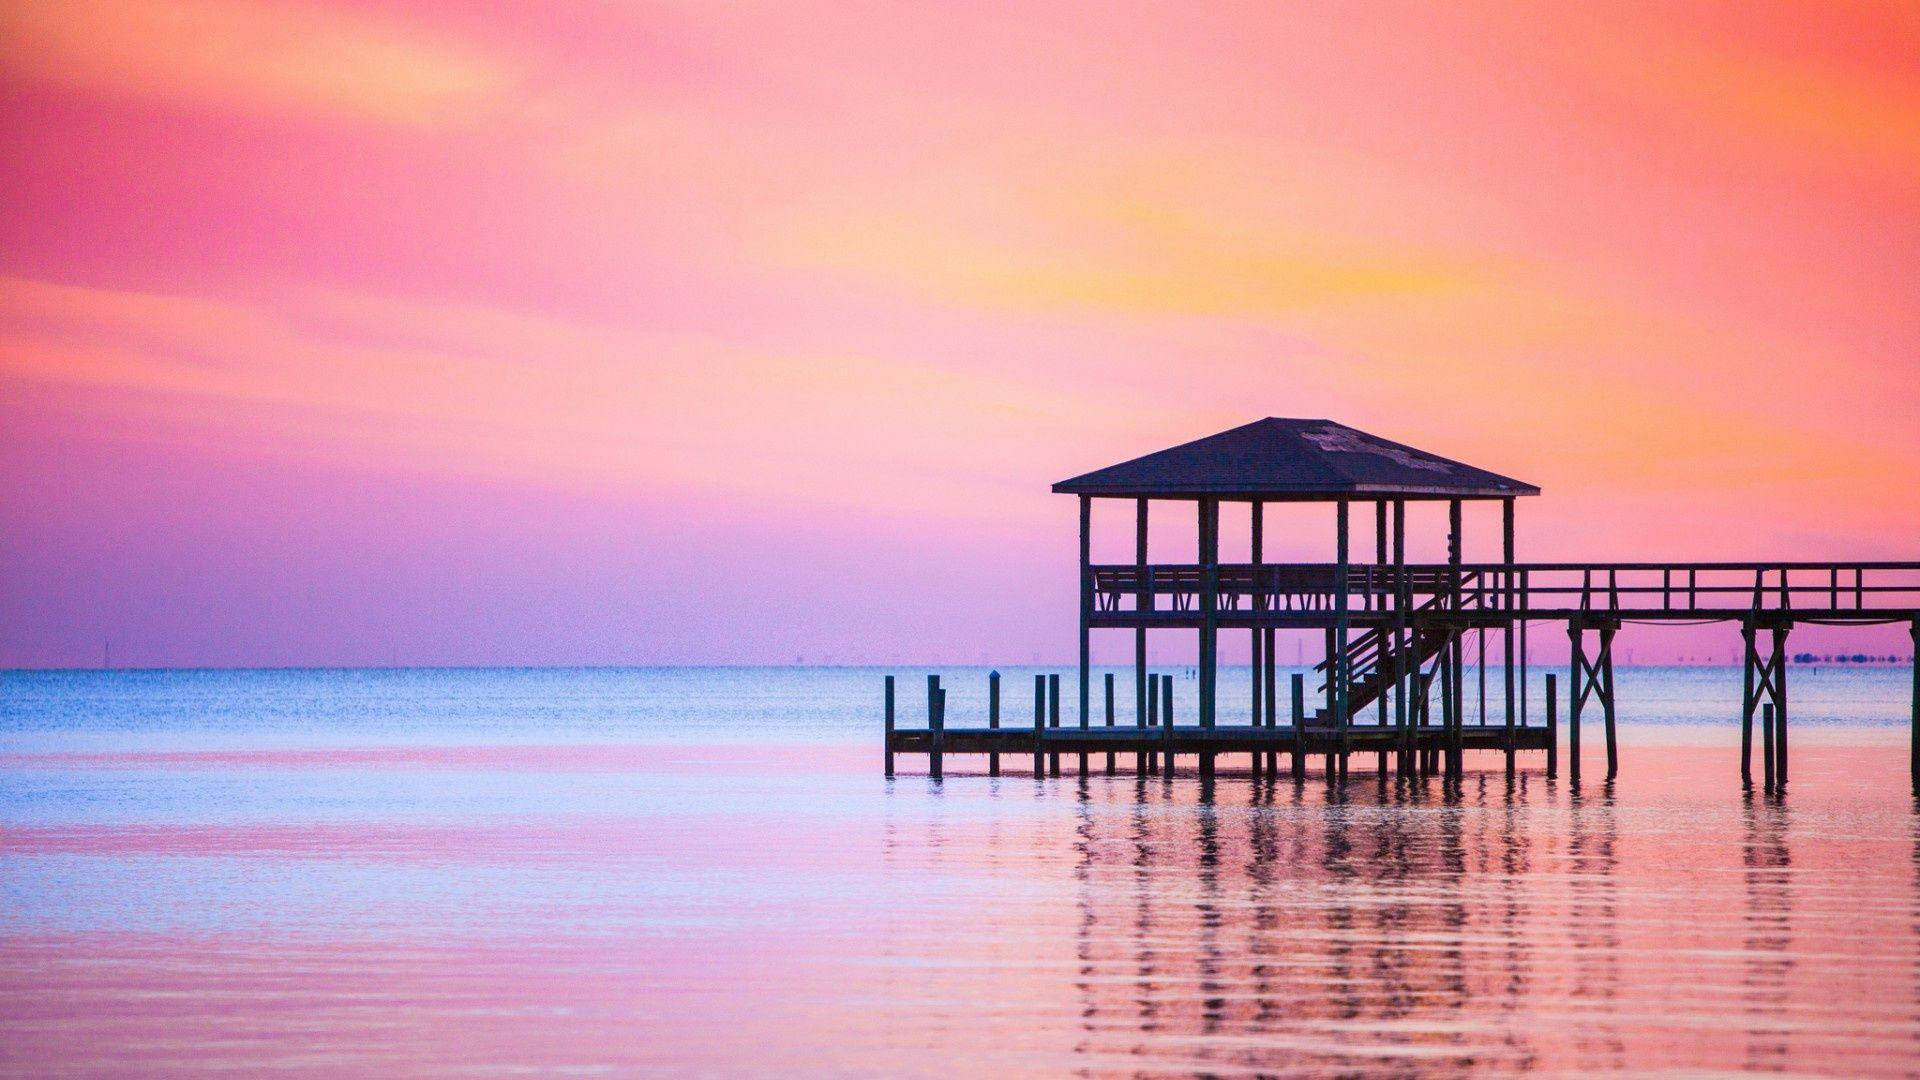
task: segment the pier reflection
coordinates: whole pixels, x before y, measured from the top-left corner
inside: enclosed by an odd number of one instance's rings
[[[1260,1074],[1306,1071],[1407,1076],[1444,1075],[1478,1067],[1527,1072],[1546,1059],[1527,1018],[1530,997],[1545,984],[1586,1010],[1578,1022],[1555,1034],[1578,1061],[1597,1067],[1625,1065],[1624,1042],[1604,1007],[1619,992],[1622,936],[1615,871],[1619,827],[1611,798],[1601,788],[1561,808],[1549,784],[1490,778],[1445,795],[1438,783],[1357,791],[1345,800],[1308,784],[1221,781],[1209,787],[1142,780],[1079,792],[1075,843],[1077,992],[1081,1030],[1075,1048],[1090,1074],[1108,1074],[1114,1061],[1133,1060],[1139,1073]],[[1542,867],[1558,863],[1560,891],[1540,889]],[[1102,791],[1124,804],[1103,809]],[[1542,827],[1549,815],[1566,828]]]
[[[1863,801],[1850,785],[1807,779],[1793,802],[1702,788],[1677,765],[1664,774],[1651,756],[1638,760],[1630,789],[1486,769],[1455,783],[1364,780],[1338,789],[1313,772],[1301,783],[1224,771],[1209,785],[1183,770],[1178,775],[1004,782],[992,799],[925,803],[887,835],[890,869],[954,883],[939,902],[919,904],[913,944],[898,951],[903,977],[888,984],[927,1046],[990,1037],[1020,1066],[1097,1076],[1454,1075],[1475,1071],[1575,1074],[1657,1067],[1776,1072],[1815,1059],[1850,1075],[1905,1074],[1920,1028],[1920,814]],[[1868,762],[1864,751],[1821,749],[1836,767]]]

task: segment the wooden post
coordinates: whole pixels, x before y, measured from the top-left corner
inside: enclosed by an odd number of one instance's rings
[[[1153,607],[1152,593],[1148,585],[1148,499],[1140,498],[1136,500],[1136,571],[1139,587],[1136,602],[1137,612],[1150,612]],[[1146,727],[1150,704],[1147,665],[1147,629],[1139,625],[1135,630],[1136,727]],[[1150,754],[1136,753],[1136,775],[1147,775],[1151,770]]]
[[[1755,671],[1756,639],[1757,629],[1752,620],[1747,620],[1742,627],[1743,649],[1743,691],[1741,757],[1740,769],[1743,784],[1750,788],[1752,783],[1751,762],[1756,699],[1755,692]]]
[[[1329,627],[1324,630],[1324,646],[1326,661],[1325,701],[1322,711],[1330,730],[1336,715],[1338,690],[1336,675],[1337,671],[1337,655],[1339,648],[1336,628]],[[1330,742],[1326,755],[1325,770],[1329,781],[1338,780],[1338,742],[1337,738]]]
[[[1250,689],[1251,711],[1250,724],[1256,735],[1262,724],[1262,706],[1264,661],[1262,648],[1264,632],[1262,627],[1255,625],[1249,629],[1250,645]],[[1261,595],[1257,584],[1260,565],[1263,561],[1263,503],[1257,499],[1250,503],[1250,561],[1254,568],[1256,587],[1249,601],[1250,610],[1255,613],[1261,611]],[[1263,753],[1256,749],[1251,755],[1251,772],[1256,781],[1261,777]]]
[[[1763,746],[1762,750],[1764,777],[1764,790],[1771,792],[1776,789],[1776,769],[1774,728],[1775,720],[1775,706],[1770,702],[1761,706],[1762,718],[1761,722]]]
[[[889,675],[887,679],[887,776],[893,776],[893,676]]]
[[[1059,726],[1060,712],[1060,688],[1059,675],[1051,672],[1047,677],[1048,699],[1048,728],[1057,730]],[[1059,777],[1059,753],[1056,751],[1049,754],[1048,770],[1051,777]]]
[[[997,731],[1000,726],[1000,673],[996,670],[989,673],[989,708],[988,712],[989,728]],[[1000,755],[997,748],[989,753],[989,775],[995,777],[1000,776]]]
[[[1920,795],[1920,617],[1915,617],[1910,626],[1910,635],[1915,652],[1911,666],[1910,769],[1910,777],[1916,795]]]
[[[1345,781],[1349,756],[1350,736],[1348,637],[1349,628],[1350,550],[1350,502],[1344,498],[1336,501],[1336,527],[1335,648],[1329,670],[1335,688],[1333,718],[1338,741],[1338,771],[1340,780]]]
[[[1615,631],[1613,622],[1609,622],[1600,628],[1600,662],[1604,693],[1602,701],[1608,765],[1607,778],[1610,782],[1617,776],[1618,766],[1614,673],[1612,655],[1612,644]]]
[[[1507,771],[1510,777],[1516,771],[1516,688],[1514,659],[1515,637],[1513,611],[1516,595],[1514,587],[1515,541],[1515,498],[1509,497],[1502,500],[1503,532],[1503,563],[1501,597],[1504,617],[1503,644],[1504,705]]]
[[[1202,580],[1201,591],[1202,619],[1199,654],[1198,725],[1205,732],[1215,727],[1217,693],[1218,593],[1218,499],[1203,498],[1198,501],[1199,552]],[[1204,779],[1212,779],[1215,756],[1208,750],[1198,754],[1199,774]]]
[[[1450,634],[1446,661],[1451,672],[1448,687],[1448,707],[1442,715],[1448,721],[1446,773],[1457,780],[1463,778],[1464,764],[1461,743],[1461,727],[1463,723],[1464,679],[1462,632],[1457,631]],[[1463,500],[1453,498],[1449,503],[1449,522],[1448,561],[1450,569],[1451,603],[1457,614],[1463,606],[1461,567],[1463,560]]]
[[[1291,693],[1292,719],[1294,727],[1294,738],[1291,768],[1292,778],[1297,781],[1304,780],[1305,740],[1305,707],[1304,674],[1296,672],[1291,675]]]
[[[1779,789],[1785,789],[1788,777],[1788,714],[1787,665],[1785,645],[1791,625],[1783,623],[1772,627],[1772,664],[1774,668],[1775,703],[1775,745],[1778,758],[1776,782]],[[1782,570],[1783,582],[1785,574]]]
[[[1413,735],[1409,726],[1408,678],[1407,655],[1412,645],[1409,635],[1409,609],[1411,605],[1411,588],[1406,576],[1405,539],[1405,500],[1395,500],[1393,506],[1392,556],[1395,576],[1394,613],[1392,630],[1394,675],[1395,721],[1399,733],[1400,751],[1398,766],[1401,776],[1408,776],[1415,770]]]
[[[1166,747],[1164,769],[1164,776],[1170,780],[1174,774],[1175,764],[1174,739],[1175,715],[1174,710],[1173,681],[1171,675],[1162,675],[1161,680],[1163,729]]]
[[[1569,730],[1569,780],[1577,785],[1580,779],[1581,763],[1580,740],[1580,718],[1583,695],[1582,686],[1584,659],[1584,629],[1577,618],[1569,622],[1569,633],[1571,652],[1568,712]]]
[[[1548,737],[1547,758],[1547,779],[1557,778],[1558,752],[1557,708],[1557,676],[1549,671],[1546,675],[1546,724]]]
[[[1263,632],[1263,644],[1262,649],[1265,661],[1263,679],[1263,697],[1265,709],[1265,725],[1271,736],[1277,725],[1277,686],[1276,629],[1268,626]],[[1279,753],[1277,749],[1268,749],[1266,756],[1267,773],[1272,777],[1278,777]]]
[[[1452,655],[1453,638],[1450,630],[1449,635],[1443,644],[1440,656],[1440,681],[1442,712],[1441,739],[1442,773],[1443,781],[1450,780],[1453,774],[1452,734],[1454,722],[1454,675]]]
[[[928,706],[930,741],[928,775],[935,780],[942,779],[943,735],[943,714],[944,692],[940,687],[938,675],[928,675]]]
[[[1372,632],[1375,636],[1376,644],[1373,681],[1377,687],[1376,704],[1379,726],[1384,730],[1391,721],[1389,695],[1390,688],[1384,684],[1391,632],[1388,628],[1376,625]],[[1388,545],[1389,533],[1387,500],[1375,500],[1376,540],[1373,573],[1377,574],[1389,560]],[[1377,769],[1380,780],[1384,781],[1388,774],[1389,751],[1382,742],[1377,757]],[[1368,608],[1384,608],[1385,599],[1378,594],[1378,584],[1366,599]]]
[[[1115,702],[1115,674],[1109,671],[1105,675],[1104,681],[1105,695],[1105,726],[1110,729],[1115,726],[1114,706]],[[1106,775],[1113,776],[1116,771],[1116,760],[1114,751],[1110,750],[1106,753]]]
[[[1037,673],[1034,678],[1034,708],[1033,713],[1034,729],[1033,752],[1033,776],[1038,779],[1045,776],[1044,745],[1045,705],[1045,676]]]
[[[1091,496],[1081,494],[1078,498],[1079,508],[1079,557],[1081,577],[1081,610],[1079,626],[1079,723],[1083,730],[1089,728],[1090,710],[1090,627],[1093,608],[1093,579],[1090,562]],[[1079,773],[1083,778],[1088,772],[1088,753],[1083,749],[1078,755]]]
[[[1164,744],[1167,737],[1165,733],[1157,731],[1160,726],[1160,712],[1159,708],[1161,675],[1153,674],[1149,676],[1147,702],[1147,725]],[[1146,756],[1148,763],[1147,771],[1150,775],[1159,773],[1159,754],[1149,752]]]

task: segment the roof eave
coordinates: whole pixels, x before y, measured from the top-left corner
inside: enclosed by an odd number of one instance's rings
[[[1538,496],[1541,489],[1532,485],[1458,487],[1409,484],[1325,485],[1301,486],[1275,490],[1232,485],[1187,484],[1161,487],[1144,487],[1139,485],[1091,483],[1068,480],[1052,485],[1051,492],[1102,497],[1181,499],[1209,497],[1271,500],[1276,501],[1350,498],[1365,499],[1374,497],[1440,499],[1493,499]]]

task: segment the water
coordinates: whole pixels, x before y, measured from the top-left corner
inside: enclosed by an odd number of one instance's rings
[[[1354,781],[1342,799],[1318,780],[1263,786],[1231,772],[1204,795],[1196,782],[1011,775],[879,778],[877,671],[803,669],[0,673],[0,1071],[18,1075],[409,1075],[583,1074],[1454,1075],[1471,1068],[1556,1074],[1619,1070],[1910,1076],[1920,1069],[1920,832],[1906,776],[1907,669],[1793,669],[1793,786],[1782,802],[1741,793],[1736,772],[1738,669],[1623,669],[1622,777],[1600,785],[1597,732],[1581,794],[1530,769],[1510,789],[1496,757],[1478,758],[1459,796]],[[947,671],[954,723],[983,712],[984,672]],[[1031,717],[1031,671],[1007,671],[1008,723]],[[1184,716],[1193,684],[1175,684]]]

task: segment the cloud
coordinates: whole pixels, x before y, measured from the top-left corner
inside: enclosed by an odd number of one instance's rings
[[[415,29],[360,12],[314,4],[241,0],[95,0],[81,4],[41,0],[9,6],[4,16],[5,70],[10,77],[90,92],[252,113],[288,114],[409,126],[429,125],[462,117],[510,86],[513,79],[499,63]]]

